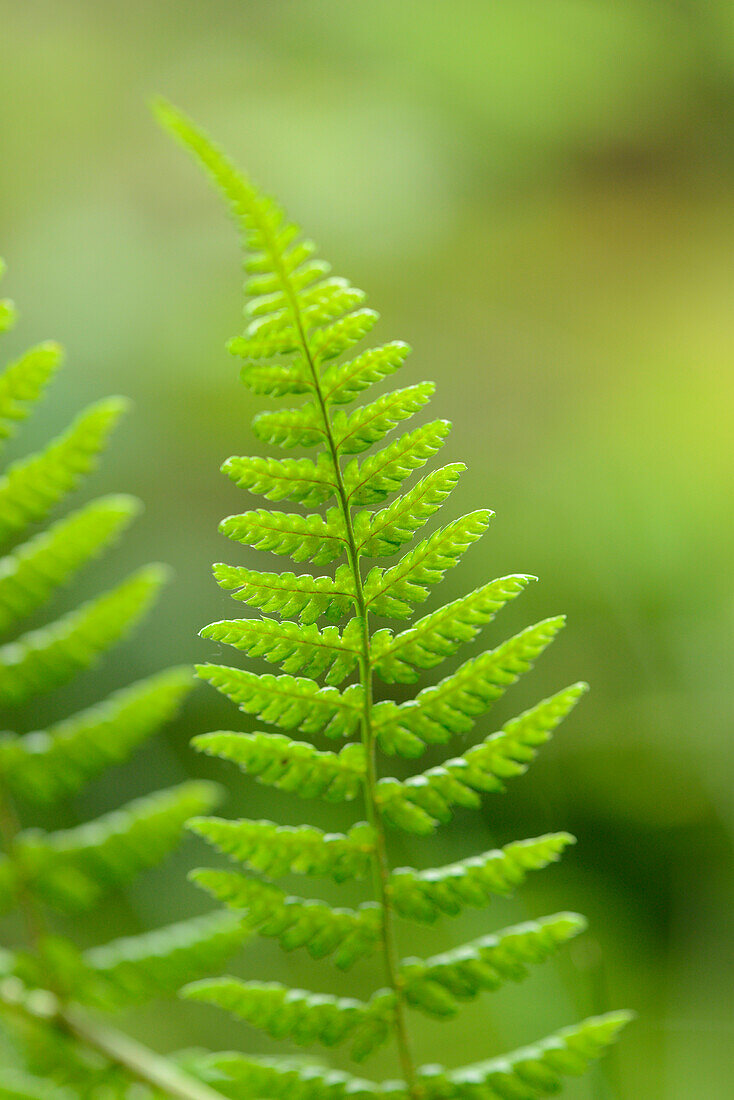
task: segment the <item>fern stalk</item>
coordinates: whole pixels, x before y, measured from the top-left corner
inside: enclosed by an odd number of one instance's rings
[[[266,219],[259,219],[258,230],[270,244],[270,259],[286,290],[288,305],[303,357],[307,364],[321,418],[337,491],[337,499],[346,534],[346,553],[355,591],[354,604],[361,628],[361,650],[358,661],[359,681],[365,694],[361,722],[361,741],[364,748],[366,768],[362,787],[367,819],[373,830],[374,839],[371,857],[373,883],[376,900],[381,904],[381,946],[386,980],[395,997],[395,1035],[401,1069],[411,1097],[418,1097],[406,1019],[407,1006],[403,987],[398,975],[399,955],[393,924],[393,912],[389,889],[390,866],[387,854],[384,823],[376,797],[377,779],[376,743],[372,723],[373,690],[369,624],[360,568],[360,555],[355,537],[352,515],[336,443],[318,369],[314,361],[297,298]]]
[[[319,375],[306,337],[299,307],[287,275],[280,266],[281,277],[289,288],[289,305],[303,355],[308,365],[323,424],[337,489],[337,497],[346,532],[348,561],[356,594],[354,600],[356,612],[361,628],[361,650],[358,661],[360,682],[365,694],[361,722],[361,740],[364,748],[366,768],[363,783],[363,794],[367,818],[374,832],[374,844],[371,860],[375,895],[381,906],[381,943],[386,980],[395,997],[395,1034],[401,1068],[412,1098],[418,1096],[413,1059],[410,1048],[406,1018],[407,1005],[403,987],[398,977],[399,955],[394,931],[392,903],[388,887],[390,866],[387,854],[384,823],[376,797],[377,781],[376,743],[372,723],[373,688],[369,622],[360,566],[360,555],[356,542],[350,507],[327,406],[324,398]],[[276,260],[277,250],[270,254]]]

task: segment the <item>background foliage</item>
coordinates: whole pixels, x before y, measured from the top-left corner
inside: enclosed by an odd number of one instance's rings
[[[150,557],[174,562],[179,582],[163,596],[164,612],[127,651],[130,680],[166,663],[219,657],[214,646],[194,638],[202,623],[229,614],[206,565],[223,555],[215,524],[234,508],[237,491],[216,470],[223,457],[249,449],[247,424],[255,409],[223,348],[240,310],[237,246],[217,203],[150,124],[144,100],[162,91],[200,119],[315,235],[338,269],[368,288],[388,331],[401,333],[415,349],[415,370],[437,382],[441,409],[458,427],[444,460],[467,460],[471,470],[455,494],[457,511],[489,506],[498,514],[478,558],[469,558],[455,590],[516,569],[541,576],[518,610],[508,608],[503,630],[566,609],[570,627],[534,675],[533,696],[580,674],[594,690],[512,796],[489,804],[480,830],[471,816],[422,845],[417,857],[428,866],[523,835],[567,827],[582,839],[564,863],[495,913],[499,925],[571,904],[590,916],[592,935],[577,944],[576,973],[554,968],[469,1010],[452,1033],[456,1063],[527,1039],[526,1004],[535,996],[537,1034],[583,1013],[625,1003],[642,1013],[605,1080],[583,1082],[569,1097],[673,1100],[725,1094],[731,1071],[731,864],[734,762],[730,744],[730,494],[734,105],[734,13],[726,0],[669,3],[571,0],[310,2],[130,0],[124,9],[87,0],[0,0],[0,243],[10,269],[6,290],[21,304],[27,340],[56,335],[68,348],[72,366],[22,440],[26,450],[83,403],[116,390],[133,396],[138,410],[114,445],[118,484],[144,497],[149,510],[127,541],[87,582],[89,593],[133,563]],[[112,782],[101,779],[77,806],[79,820],[196,770],[222,775],[187,752],[187,736],[231,721],[227,706],[199,690],[178,728]],[[203,904],[182,878],[192,850],[130,891],[125,907],[98,911],[85,933],[121,934],[177,918]],[[222,1020],[202,1007],[178,1005],[170,1016],[137,1014],[131,1025],[164,1048],[186,1042],[194,1020],[202,1041],[222,1047]],[[259,946],[258,970],[299,985],[301,961]],[[117,686],[104,671],[65,692],[70,711]],[[273,796],[243,783],[235,812],[272,817]],[[462,919],[461,939],[483,934],[480,914]],[[429,1061],[437,1030],[426,1023],[419,1057]],[[38,706],[24,728],[38,727],[46,716]],[[277,817],[300,813],[284,796]]]

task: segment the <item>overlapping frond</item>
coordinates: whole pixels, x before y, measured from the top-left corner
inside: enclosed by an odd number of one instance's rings
[[[392,915],[426,923],[512,892],[531,871],[555,862],[573,838],[565,833],[548,834],[433,870],[390,869],[386,822],[415,833],[430,833],[458,807],[477,808],[484,793],[501,790],[505,779],[521,774],[584,689],[578,684],[546,700],[455,758],[403,781],[380,775],[384,755],[411,758],[472,730],[476,722],[533,664],[564,625],[561,617],[549,618],[470,658],[408,702],[375,698],[374,679],[405,685],[460,651],[533,579],[524,574],[502,577],[429,613],[401,632],[373,625],[375,617],[406,620],[487,529],[492,513],[481,509],[451,520],[416,542],[419,530],[443,508],[465,467],[455,461],[402,487],[444,445],[450,424],[434,419],[387,440],[397,426],[422,412],[434,392],[432,383],[409,385],[352,403],[400,369],[409,349],[399,342],[355,350],[379,319],[359,290],[332,274],[312,243],[184,115],[161,103],[160,120],[205,168],[230,204],[242,236],[247,273],[246,328],[228,347],[242,362],[242,380],[256,393],[304,400],[256,414],[252,430],[270,446],[311,449],[310,458],[232,458],[222,468],[239,487],[273,501],[287,500],[321,512],[306,514],[258,509],[225,518],[219,531],[247,546],[334,568],[328,576],[259,572],[246,565],[215,565],[215,579],[235,599],[265,614],[260,618],[219,620],[202,630],[202,637],[280,666],[280,676],[204,663],[197,672],[245,712],[288,732],[353,740],[336,754],[280,733],[219,731],[195,737],[195,748],[234,763],[264,785],[328,802],[363,796],[368,824],[334,835],[309,826],[282,829],[271,821],[200,820],[191,827],[251,872],[274,877],[295,872],[341,880],[371,874],[375,901],[366,909],[336,910],[322,901],[291,897],[269,880],[225,870],[197,870],[195,881],[265,936],[344,966],[373,951],[379,952],[389,988],[365,1003],[231,977],[195,984],[188,995],[222,1007],[274,1037],[330,1045],[352,1038],[352,1056],[360,1059],[392,1033],[406,1080],[377,1084],[301,1063],[214,1055],[205,1062],[205,1078],[234,1100],[392,1097],[396,1100],[530,1100],[558,1089],[558,1070],[571,1072],[597,1055],[623,1021],[587,1022],[531,1049],[464,1070],[412,1069],[406,1010],[412,1006],[441,1017],[453,1014],[460,1003],[523,974],[583,928],[583,919],[567,913],[497,932],[433,958],[400,962]],[[394,565],[365,567],[366,560],[395,555]]]

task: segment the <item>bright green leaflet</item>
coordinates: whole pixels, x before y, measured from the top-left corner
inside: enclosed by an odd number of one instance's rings
[[[229,1096],[308,1098],[387,1095],[404,1100],[488,1100],[497,1096],[530,1100],[557,1091],[562,1074],[583,1072],[629,1019],[625,1012],[594,1018],[513,1054],[459,1070],[414,1066],[409,1015],[413,1009],[441,1017],[457,1012],[461,1003],[524,973],[584,928],[583,918],[566,912],[506,930],[429,959],[400,958],[395,920],[429,920],[512,890],[530,870],[552,863],[571,839],[566,833],[535,839],[428,873],[390,867],[387,826],[427,833],[451,817],[452,806],[477,807],[483,793],[502,789],[505,778],[522,773],[585,687],[577,684],[532,708],[462,755],[405,782],[379,776],[385,756],[419,757],[427,747],[469,733],[502,694],[533,665],[564,623],[561,618],[546,619],[465,663],[405,704],[376,699],[376,681],[410,683],[470,642],[532,578],[503,577],[396,632],[379,620],[412,618],[415,609],[487,528],[491,513],[483,509],[455,520],[415,541],[417,534],[442,508],[464,468],[457,463],[435,470],[398,497],[402,484],[440,449],[450,426],[441,420],[410,430],[383,445],[387,436],[426,407],[435,387],[428,383],[404,386],[351,409],[357,397],[400,369],[409,349],[400,341],[352,354],[379,318],[358,291],[317,258],[315,246],[193,124],[169,105],[158,104],[159,120],[204,166],[228,200],[241,232],[246,256],[247,328],[229,347],[242,361],[241,380],[256,394],[304,399],[293,407],[258,413],[252,426],[259,439],[274,447],[309,449],[315,458],[231,457],[224,472],[252,494],[324,510],[296,513],[258,508],[225,518],[219,530],[237,543],[317,566],[334,563],[334,574],[261,573],[244,566],[215,565],[215,579],[237,599],[268,615],[213,623],[202,636],[281,667],[281,674],[263,674],[224,665],[202,664],[197,672],[249,714],[285,732],[210,733],[195,740],[199,749],[235,762],[262,782],[305,796],[362,800],[368,821],[344,835],[258,822],[198,818],[194,830],[251,872],[198,871],[198,883],[288,950],[303,947],[344,967],[367,953],[378,959],[385,985],[365,1002],[231,977],[198,981],[185,990],[189,997],[224,1008],[269,1035],[299,1044],[347,1045],[358,1062],[387,1041],[395,1043],[402,1080],[380,1084],[294,1062],[213,1055],[199,1065],[203,1077]],[[340,910],[316,900],[287,896],[271,879],[292,871],[340,878],[367,876],[372,884],[368,910]],[[336,752],[296,736],[348,743]],[[376,562],[402,554],[389,568]]]

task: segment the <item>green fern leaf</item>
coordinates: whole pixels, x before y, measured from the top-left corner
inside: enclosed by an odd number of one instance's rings
[[[419,427],[397,439],[375,454],[367,457],[360,464],[356,458],[346,465],[343,472],[345,491],[349,503],[356,506],[374,504],[382,501],[399,487],[402,482],[415,470],[423,466],[443,445],[450,429],[449,421],[436,420]]]
[[[331,906],[322,901],[289,896],[274,884],[228,871],[209,869],[200,869],[191,873],[190,878],[215,899],[239,912],[246,925],[265,937],[276,939],[284,950],[289,951],[304,947],[313,958],[320,959],[332,955],[334,964],[341,969],[347,970],[359,959],[372,954],[379,940],[381,923],[380,907],[373,903],[363,903],[357,910]]]
[[[320,455],[316,463],[309,459],[277,459],[252,457],[231,457],[222,465],[222,471],[239,486],[254,494],[262,495],[272,501],[295,500],[307,507],[322,504],[333,496],[337,487],[331,467],[324,455]]]
[[[223,910],[138,935],[112,941],[84,952],[82,959],[86,972],[77,1000],[107,1009],[142,1004],[177,992],[183,984],[211,974],[222,967],[248,936],[249,932],[234,915]]]
[[[17,855],[25,881],[50,904],[61,909],[73,911],[91,907],[106,892],[117,887],[145,869],[156,865],[177,845],[189,817],[210,810],[218,800],[219,790],[214,784],[191,780],[177,787],[140,798],[116,811],[72,829],[51,833],[34,830],[21,834],[17,846]]]
[[[161,586],[168,579],[168,572],[163,566],[148,566],[138,571],[114,589],[53,623],[0,648],[0,705],[17,705],[36,695],[64,684],[76,674],[94,663],[102,653],[127,633],[147,611]]]
[[[364,750],[362,744],[348,744],[338,753],[317,750],[310,743],[295,741],[286,735],[265,733],[245,734],[223,731],[197,735],[191,742],[199,751],[237,763],[243,770],[263,784],[294,793],[303,798],[321,798],[327,802],[350,801],[360,793],[365,774]]]
[[[0,742],[0,771],[12,791],[28,800],[48,803],[76,792],[92,777],[107,767],[122,762],[147,738],[173,716],[192,687],[191,670],[187,667],[168,670],[114,694],[105,701],[41,731]]]
[[[25,419],[55,374],[61,362],[62,356],[61,348],[53,342],[47,342],[31,349],[15,362],[6,367],[0,376],[0,444],[15,435],[15,428],[18,423]],[[2,306],[0,303],[0,333],[4,330],[2,319]]]
[[[364,588],[365,601],[369,610],[378,615],[401,619],[410,617],[413,604],[422,602],[430,595],[428,586],[440,583],[446,571],[455,566],[465,551],[485,533],[492,513],[486,510],[479,510],[457,520],[430,536],[405,555],[398,564],[385,571],[376,567],[368,575]]]
[[[369,874],[374,843],[373,830],[365,823],[359,823],[351,827],[347,834],[329,833],[308,825],[292,827],[279,826],[270,821],[230,820],[209,817],[190,819],[188,828],[202,837],[221,852],[272,878],[277,878],[290,873],[332,877],[337,883],[356,877],[364,877]]]
[[[279,410],[257,414],[252,423],[253,431],[260,440],[270,445],[288,449],[296,446],[310,448],[323,443],[324,433],[319,423],[318,411],[314,405],[309,403],[299,408]]]
[[[402,741],[406,734],[426,745],[446,742],[452,734],[467,733],[472,729],[476,718],[487,711],[495,700],[526,671],[549,644],[565,623],[564,617],[558,616],[527,628],[493,650],[466,662],[456,672],[439,683],[420,692],[416,699],[395,709],[385,708],[385,722],[375,710],[376,736],[385,753],[399,752]]]
[[[401,341],[395,341],[386,345],[368,350],[349,362],[333,365],[322,374],[321,387],[324,399],[328,404],[339,405],[351,403],[360,393],[393,373],[401,367],[410,350],[409,346]]]
[[[493,581],[418,620],[413,627],[398,634],[375,654],[375,669],[385,682],[411,683],[419,678],[419,671],[435,667],[447,657],[456,653],[461,645],[471,642],[483,626],[487,625],[507,602],[519,595],[533,578],[525,575],[514,575]]]
[[[538,748],[550,738],[554,729],[573,708],[588,688],[580,682],[543,701],[506,724],[499,732],[490,735],[462,755],[401,782],[387,778],[379,780],[375,795],[387,820],[409,832],[428,834],[440,823],[445,823],[451,819],[453,805],[474,809],[480,806],[479,794],[504,790],[504,780],[524,773],[536,755]]]
[[[435,1066],[422,1067],[418,1079],[426,1100],[447,1100],[460,1097],[464,1100],[484,1100],[489,1095],[524,1098],[531,1100],[556,1093],[562,1088],[562,1077],[582,1075],[603,1054],[633,1017],[629,1012],[615,1012],[590,1018],[580,1024],[566,1028],[533,1045],[504,1056],[449,1072]]]
[[[120,495],[102,498],[71,514],[0,560],[0,632],[4,632],[20,618],[26,616],[47,601],[54,589],[68,582],[76,571],[107,548],[139,513],[140,505],[135,498]]]
[[[430,1015],[444,1017],[456,1015],[461,1003],[475,998],[480,992],[499,988],[506,981],[520,981],[528,974],[528,964],[543,962],[563,944],[585,930],[585,919],[574,913],[561,913],[505,929],[425,960],[405,959],[400,971],[408,1002]]]
[[[351,620],[342,634],[335,625],[319,631],[314,624],[302,625],[268,619],[225,620],[211,624],[200,632],[203,638],[232,645],[252,658],[260,657],[272,663],[279,663],[286,673],[304,672],[315,679],[325,677],[326,684],[339,685],[354,669],[360,655],[361,628],[357,619]]]
[[[461,474],[467,468],[461,463],[456,463],[435,471],[428,475],[407,493],[379,512],[359,512],[354,521],[354,535],[358,552],[368,557],[380,557],[396,553],[400,546],[412,540],[415,532],[435,514],[455,487]]]
[[[292,361],[286,365],[282,365],[253,362],[244,364],[239,375],[242,381],[254,394],[276,397],[291,395],[300,395],[312,392],[313,387],[303,364],[297,364]],[[231,343],[231,350],[237,355],[236,348],[246,342],[234,339]],[[258,349],[261,353],[268,354],[267,350]],[[244,351],[244,357],[248,358],[248,352]]]
[[[264,721],[278,725],[284,729],[298,728],[303,733],[321,732],[329,738],[349,737],[360,722],[362,690],[361,685],[351,685],[342,692],[332,687],[319,688],[315,682],[305,677],[257,675],[243,670],[209,664],[196,666],[197,674],[234,702],[246,713],[256,715]]]
[[[243,567],[234,567],[218,563],[214,568],[214,576],[219,585],[232,593],[233,598],[266,612],[279,614],[285,617],[299,617],[303,624],[312,624],[322,615],[330,619],[341,619],[352,606],[355,598],[354,584],[346,566],[338,566],[334,577],[315,577],[308,575],[297,576],[292,573],[265,573]]]
[[[389,889],[394,909],[404,918],[432,924],[440,915],[457,916],[467,907],[485,908],[494,895],[509,896],[525,881],[528,871],[542,869],[557,861],[567,847],[576,841],[569,833],[562,832],[511,843],[502,848],[444,866],[424,871],[416,871],[411,868],[399,868],[392,872]]]
[[[329,510],[325,519],[316,514],[305,516],[297,514],[279,513],[259,509],[242,514],[228,517],[219,526],[220,532],[231,539],[257,549],[290,556],[295,562],[312,561],[316,564],[327,564],[343,554],[347,537],[341,518],[336,509]]]
[[[391,1100],[407,1100],[404,1083],[396,1081],[379,1084],[299,1058],[256,1058],[234,1053],[220,1053],[205,1056],[197,1060],[194,1068],[198,1076],[223,1095],[234,1100],[253,1100],[257,1097],[266,1096],[275,1100],[375,1100],[379,1097]]]
[[[312,334],[311,349],[315,362],[322,363],[335,358],[361,341],[377,323],[379,316],[373,309],[359,309],[342,317],[329,326],[319,329]],[[310,321],[307,295],[299,295],[299,303],[306,322]]]
[[[43,519],[54,505],[75,488],[81,477],[92,470],[116,423],[128,405],[120,397],[103,401],[87,409],[68,430],[38,455],[15,462],[0,480],[0,543],[5,541],[23,531],[29,524]]]
[[[435,390],[433,383],[423,383],[384,395],[369,405],[357,409],[349,415],[340,410],[333,419],[332,429],[337,450],[344,455],[360,453],[385,437],[398,423],[411,417],[427,403]]]
[[[218,1006],[276,1038],[287,1038],[299,1045],[310,1045],[318,1041],[326,1046],[335,1046],[353,1038],[352,1057],[359,1061],[383,1042],[387,1036],[393,1005],[393,995],[381,990],[368,1002],[291,989],[276,982],[246,982],[230,977],[192,983],[184,989],[184,995],[190,999]]]

